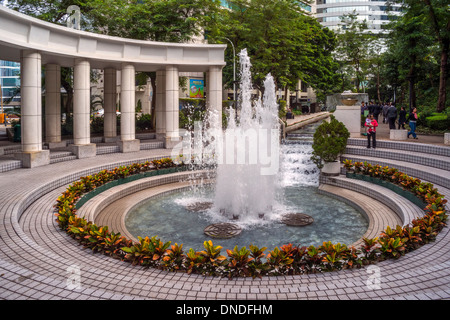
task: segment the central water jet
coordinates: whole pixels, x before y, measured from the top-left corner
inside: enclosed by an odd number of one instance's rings
[[[236,220],[246,220],[256,218],[260,219],[270,213],[275,202],[277,191],[277,175],[279,171],[280,141],[278,110],[276,99],[275,83],[272,76],[268,74],[264,82],[264,92],[263,99],[259,98],[253,102],[251,98],[253,89],[251,79],[251,64],[246,49],[239,53],[240,63],[240,83],[239,114],[236,121],[235,109],[229,108],[228,124],[223,136],[223,147],[218,154],[218,161],[214,203],[214,208],[227,217]]]

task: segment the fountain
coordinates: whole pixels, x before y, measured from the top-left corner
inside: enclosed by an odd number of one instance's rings
[[[263,102],[259,98],[252,107],[251,94],[252,88],[251,83],[250,60],[245,49],[240,54],[241,76],[240,113],[239,122],[235,121],[234,110],[230,110],[230,115],[228,119],[228,126],[224,133],[224,146],[217,172],[214,205],[220,212],[230,218],[245,220],[259,218],[271,210],[274,204],[277,190],[276,180],[279,167],[279,135],[278,106],[276,102],[275,86],[272,75],[268,74],[264,82],[264,91]]]
[[[269,74],[264,81],[264,96],[252,102],[251,97],[252,90],[250,69],[251,65],[245,49],[239,54],[241,69],[241,85],[238,118],[233,109],[229,110],[228,125],[225,130],[212,130],[199,122],[192,134],[188,132],[189,139],[183,139],[183,150],[175,150],[174,156],[182,154],[188,159],[194,161],[197,169],[204,165],[208,168],[216,167],[207,183],[195,179],[192,188],[174,192],[158,198],[151,198],[128,213],[125,224],[130,233],[138,236],[155,234],[198,250],[203,242],[212,238],[216,244],[229,248],[253,244],[270,248],[288,243],[301,243],[305,245],[318,245],[325,241],[351,243],[359,239],[367,229],[367,222],[360,212],[347,204],[317,192],[319,171],[310,158],[312,150],[312,134],[308,131],[306,139],[301,133],[280,145],[278,110],[273,77]],[[313,123],[308,130],[315,130]]]

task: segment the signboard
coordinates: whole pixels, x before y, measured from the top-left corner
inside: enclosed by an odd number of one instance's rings
[[[189,88],[189,97],[192,98],[204,98],[204,80],[202,79],[190,79]]]

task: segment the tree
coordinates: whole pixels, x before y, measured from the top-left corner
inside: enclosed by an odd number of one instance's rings
[[[368,31],[368,27],[366,21],[358,21],[358,16],[355,12],[348,14],[341,16],[341,27],[337,33],[337,42],[338,44],[335,53],[336,59],[341,62],[341,66],[351,66],[348,70],[352,72],[352,77],[355,79],[357,92],[360,92],[360,82],[366,80],[363,71],[363,64],[369,60],[369,50],[370,44],[375,37]]]
[[[277,87],[285,89],[294,88],[300,78],[316,89],[324,90],[338,80],[335,74],[336,66],[333,61],[331,53],[335,45],[335,35],[327,29],[322,27],[316,20],[306,15],[299,7],[299,1],[291,0],[231,0],[230,3],[233,10],[223,9],[217,17],[218,23],[216,30],[208,30],[208,40],[215,43],[227,43],[224,37],[230,39],[238,52],[246,48],[252,63],[252,71],[253,83],[258,90],[264,91],[263,82],[268,72],[273,76]],[[225,68],[225,83],[228,87],[232,87],[232,81],[231,72]],[[232,65],[232,55],[226,52],[227,65]]]
[[[411,109],[417,107],[417,101],[416,86],[418,79],[422,78],[421,70],[424,63],[424,58],[430,54],[430,50],[432,50],[433,44],[432,38],[424,31],[426,27],[422,17],[405,13],[394,22],[390,24],[390,32],[387,39],[387,49],[395,64],[396,64],[399,80],[408,82],[409,98],[409,104]],[[393,80],[394,83],[398,81]]]
[[[449,50],[450,40],[450,13],[448,0],[397,0],[391,2],[401,3],[404,14],[407,17],[413,17],[421,20],[424,25],[422,31],[422,32],[432,36],[438,44],[440,49],[440,57],[439,84],[436,112],[444,112],[447,95],[446,90],[447,90]]]

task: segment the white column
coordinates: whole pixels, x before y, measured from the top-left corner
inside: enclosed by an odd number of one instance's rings
[[[116,114],[117,80],[117,73],[116,69],[112,68],[105,68],[104,71],[104,136],[105,142],[107,142],[115,139],[117,135],[117,118]]]
[[[58,147],[61,140],[61,69],[59,65],[55,64],[47,64],[45,67],[45,139],[51,149],[53,145]]]
[[[22,152],[16,153],[15,157],[22,161],[22,166],[29,168],[49,164],[50,162],[49,150],[42,150],[42,120],[41,85],[41,56],[39,52],[32,50],[23,50],[21,53],[21,126]]]
[[[165,125],[165,99],[166,101],[165,92],[166,82],[165,75],[165,71],[156,71],[156,103],[155,107],[156,125],[156,133],[158,137],[164,137],[166,132]]]
[[[135,139],[135,90],[136,92],[135,83],[135,67],[131,64],[127,63],[123,63],[121,73],[121,91],[120,95],[121,109],[121,138],[119,145],[122,152],[128,152],[139,151],[140,148],[139,141]]]
[[[42,138],[41,83],[41,56],[39,52],[28,50],[22,50],[21,69],[21,125],[22,147],[22,151],[27,152],[42,151]]]
[[[179,140],[179,75],[178,68],[174,66],[166,66],[166,86],[165,90],[166,104],[165,118],[166,130],[166,148],[172,148]]]
[[[208,78],[206,83],[207,87],[207,102],[206,104],[207,110],[214,113],[212,116],[210,114],[210,120],[214,122],[209,124],[210,127],[215,128],[222,128],[222,67],[216,66],[211,66],[207,75]]]
[[[90,62],[84,59],[75,59],[74,72],[74,82],[73,113],[73,135],[74,145],[71,146],[71,151],[79,158],[84,158],[96,156],[96,145],[90,143]]]
[[[81,59],[76,59],[74,69],[74,89],[73,106],[74,122],[73,126],[74,142],[75,145],[85,145],[90,144],[90,65],[89,61]]]

